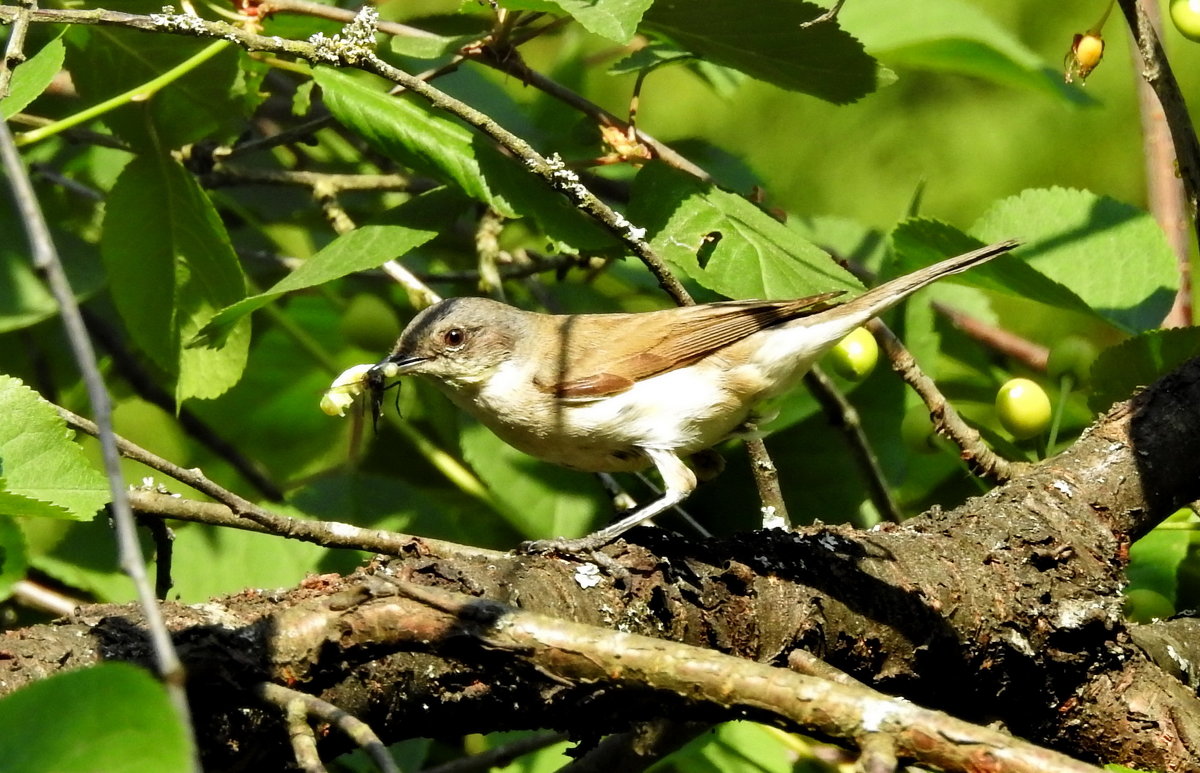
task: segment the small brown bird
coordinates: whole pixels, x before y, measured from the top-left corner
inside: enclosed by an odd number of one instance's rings
[[[730,301],[641,313],[553,315],[525,311],[484,298],[454,298],[437,303],[418,314],[403,331],[392,353],[372,368],[365,380],[377,398],[385,379],[411,373],[431,380],[456,404],[517,449],[544,460],[585,472],[618,472],[657,467],[666,487],[661,497],[618,521],[580,540],[554,540],[527,544],[531,550],[584,551],[594,549],[686,498],[696,487],[696,477],[681,458],[711,447],[734,434],[746,422],[755,405],[792,387],[820,356],[857,327],[939,278],[969,269],[1017,246],[1008,240],[951,258],[882,284],[843,304],[831,302],[841,291],[786,301]]]

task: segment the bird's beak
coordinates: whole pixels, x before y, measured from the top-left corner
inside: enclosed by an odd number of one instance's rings
[[[429,358],[410,355],[395,354],[388,357],[373,367],[371,375],[377,379],[388,378],[393,378],[412,370]]]

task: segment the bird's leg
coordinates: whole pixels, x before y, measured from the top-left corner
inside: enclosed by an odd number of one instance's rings
[[[713,536],[710,532],[683,508],[679,502],[673,508],[675,513],[702,538],[709,538]],[[656,496],[662,495],[659,487],[642,472],[634,473],[649,490]],[[703,476],[697,473],[696,478],[701,481],[706,480]],[[644,521],[644,525],[654,525],[653,521]]]
[[[642,450],[656,466],[664,482],[665,489],[661,497],[619,520],[587,536],[576,539],[558,539],[529,541],[522,544],[521,551],[528,553],[579,553],[597,550],[630,529],[679,503],[694,491],[697,484],[695,475],[674,452],[668,450],[644,448]]]

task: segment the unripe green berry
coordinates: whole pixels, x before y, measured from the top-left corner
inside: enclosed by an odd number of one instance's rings
[[[1194,41],[1200,42],[1200,0],[1172,0],[1170,7],[1170,15],[1175,26],[1184,37]]]
[[[1023,378],[1014,378],[1004,384],[998,392],[995,405],[998,417],[1005,429],[1017,439],[1025,439],[1033,437],[1045,431],[1049,425],[1052,413],[1050,400],[1044,390],[1033,381]]]
[[[1098,355],[1098,349],[1091,341],[1080,336],[1073,335],[1066,337],[1051,349],[1047,363],[1047,373],[1056,381],[1069,374],[1074,380],[1075,385],[1086,384],[1090,379],[1091,368]]]
[[[853,381],[859,381],[865,378],[872,372],[878,361],[879,351],[876,341],[872,334],[864,328],[859,327],[846,336],[830,351],[829,359],[835,371],[844,378]]]

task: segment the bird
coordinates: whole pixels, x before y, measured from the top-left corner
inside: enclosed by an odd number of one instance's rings
[[[579,539],[537,540],[523,545],[528,552],[593,552],[637,525],[682,502],[697,488],[697,477],[683,459],[721,443],[748,423],[757,405],[792,388],[824,353],[856,328],[938,279],[970,269],[1016,247],[1013,239],[982,247],[890,280],[847,301],[837,302],[842,290],[789,300],[732,300],[635,313],[550,314],[529,311],[479,296],[445,299],[419,312],[401,333],[391,353],[367,370],[363,380],[376,407],[387,381],[408,375],[429,380],[455,404],[513,447],[531,456],[575,470],[599,473],[636,472],[655,467],[665,484],[661,496],[609,525]]]

